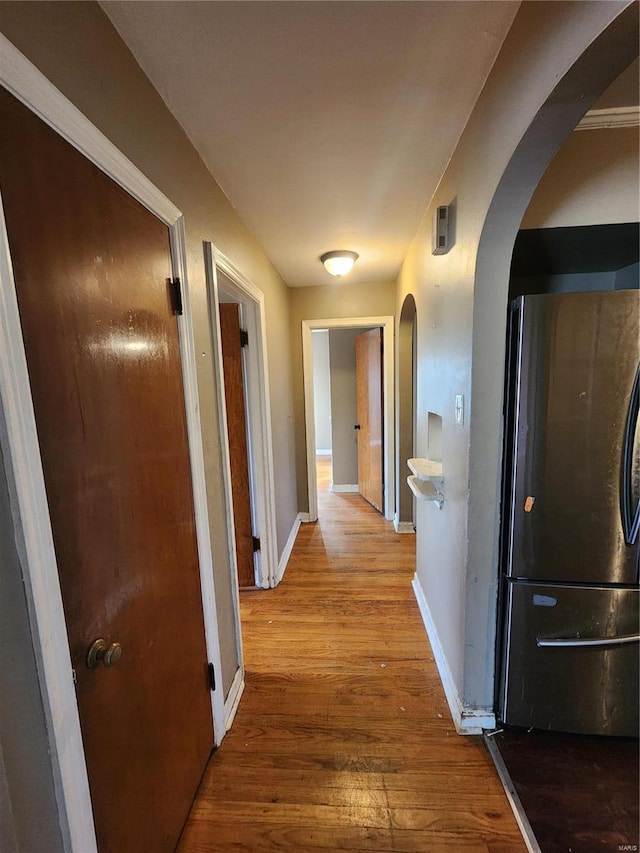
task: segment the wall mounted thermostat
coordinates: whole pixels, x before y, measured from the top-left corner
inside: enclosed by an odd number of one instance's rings
[[[435,211],[433,221],[432,244],[432,254],[436,255],[448,252],[450,247],[449,232],[449,206],[438,206]]]

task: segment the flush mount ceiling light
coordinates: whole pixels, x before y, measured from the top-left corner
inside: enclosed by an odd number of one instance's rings
[[[332,276],[340,277],[349,273],[352,269],[359,256],[357,252],[346,250],[338,250],[325,253],[319,257],[326,269]]]

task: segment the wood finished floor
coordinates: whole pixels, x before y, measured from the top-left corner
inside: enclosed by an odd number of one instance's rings
[[[178,853],[207,853],[211,851],[397,851],[489,853],[523,853],[526,849],[493,766],[480,738],[460,737],[455,732],[410,584],[415,569],[414,536],[401,535],[358,495],[329,493],[330,460],[319,460],[319,522],[301,527],[283,582],[274,590],[242,593],[241,605],[247,685],[232,729],[211,759],[182,838]]]

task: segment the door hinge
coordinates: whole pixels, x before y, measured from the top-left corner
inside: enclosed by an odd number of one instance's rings
[[[262,550],[261,549],[261,542],[259,537],[253,536],[252,538],[253,546],[253,550],[254,552]]]
[[[168,281],[172,308],[174,315],[183,315],[183,308],[181,286],[180,279],[177,277]]]
[[[208,663],[207,670],[208,668],[208,673],[209,687],[211,691],[215,691],[216,687],[215,672],[214,667],[212,663]]]
[[[240,346],[243,347],[248,346],[249,342],[249,338],[248,331],[241,329],[240,330]]]

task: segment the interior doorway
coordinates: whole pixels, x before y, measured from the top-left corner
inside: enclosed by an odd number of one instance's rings
[[[173,277],[169,227],[131,197],[9,93],[1,89],[0,109],[14,130],[0,157],[2,200],[46,489],[98,842],[101,850],[173,849],[214,743],[210,692],[202,677],[207,658],[177,313],[167,297],[167,281]],[[187,702],[166,701],[164,686],[169,680]],[[55,164],[55,178],[42,182],[43,163]],[[88,259],[93,259],[100,288],[96,290]],[[155,776],[150,793],[147,767]],[[172,601],[171,608],[158,610],[162,601]]]
[[[251,469],[251,449],[247,392],[248,388],[245,352],[250,342],[243,315],[243,306],[225,293],[222,276],[222,282],[219,292],[219,308],[225,404],[227,420],[227,431],[234,525],[237,576],[240,589],[257,587],[256,579],[259,574],[260,543],[255,507],[254,479]]]
[[[381,328],[364,329],[359,328],[314,330],[312,334],[314,416],[316,452],[317,486],[335,493],[358,493],[381,513],[384,487],[382,441],[383,406]]]
[[[359,492],[357,448],[357,418],[355,392],[355,338],[367,330],[379,328],[382,342],[381,379],[382,412],[381,438],[376,439],[381,446],[381,477],[383,488],[379,507],[387,520],[392,520],[395,510],[395,481],[393,476],[395,431],[393,416],[393,341],[394,317],[383,316],[303,321],[302,325],[308,489],[309,497],[309,521],[318,519],[318,475],[316,465],[317,451],[321,449],[320,460],[330,453],[333,464],[331,491]],[[353,380],[350,400],[346,401],[341,388],[336,387],[331,399],[342,401],[338,424],[332,407],[331,418],[324,431],[317,416],[318,401],[315,392],[314,373],[319,374],[316,352],[322,351],[322,347],[314,346],[314,337],[338,331],[345,337],[344,346],[350,345],[347,338],[351,338]],[[317,436],[321,429],[321,444],[331,443],[329,448],[318,445]],[[343,382],[345,374],[340,370],[338,382]],[[333,437],[328,440],[329,429]]]
[[[399,323],[398,346],[398,410],[397,414],[398,428],[397,481],[397,510],[394,522],[397,533],[415,533],[415,499],[407,483],[407,460],[416,456],[416,413],[417,343],[417,319],[415,299],[412,294],[408,294],[403,303]]]
[[[268,369],[264,309],[264,295],[218,250],[210,243],[206,242],[204,248],[210,298],[210,311],[216,373],[218,382],[217,393],[220,420],[226,507],[232,563],[237,576],[232,480],[229,452],[229,432],[230,428],[224,391],[224,370],[220,316],[220,305],[233,303],[237,305],[238,316],[245,340],[242,356],[242,375],[246,420],[247,460],[253,535],[260,539],[260,547],[255,553],[255,587],[268,588],[276,585],[277,565],[277,551],[275,517],[275,505]]]
[[[383,408],[382,363],[383,348],[382,341],[382,331],[379,327],[358,333],[355,339],[356,422],[354,428],[357,437],[358,493],[381,513],[384,489],[382,443],[383,436],[382,413]]]
[[[210,305],[209,309],[216,380],[216,392],[219,414],[222,473],[230,571],[226,578],[233,603],[232,612],[219,614],[220,630],[235,638],[237,653],[237,670],[227,674],[224,685],[224,708],[226,730],[231,726],[244,688],[244,668],[240,614],[240,587],[252,587],[259,590],[277,586],[278,570],[269,387],[265,323],[264,294],[232,264],[230,260],[210,243],[204,242],[204,252]],[[231,309],[235,315],[234,325],[243,332],[239,365],[236,347],[236,374],[231,384],[241,383],[234,405],[237,413],[241,409],[246,423],[239,425],[234,416],[230,421],[225,386],[225,371],[221,311]],[[239,489],[234,489],[231,431],[236,439],[238,432],[244,433],[245,447],[244,473],[246,492],[241,502],[244,508],[244,522],[240,518],[234,499]],[[251,548],[246,582],[239,577],[238,562],[243,552],[238,547],[237,529],[244,530],[242,536],[259,539]]]
[[[2,72],[3,114],[15,111],[5,100],[16,95],[22,117],[9,122],[17,129],[3,150],[5,180],[0,215],[0,326],[0,439],[6,471],[12,533],[18,552],[30,635],[56,790],[60,830],[71,849],[96,850],[96,833],[103,849],[157,848],[178,831],[198,780],[196,766],[222,738],[216,607],[183,223],[181,212],[7,42]],[[152,791],[134,770],[117,791],[113,785],[124,753],[132,768],[153,764],[156,783]],[[145,684],[153,693],[179,672],[188,672],[192,688],[176,682],[180,706],[162,696],[140,697]],[[175,602],[166,619],[158,619],[154,601]],[[31,213],[18,196],[26,191],[39,210]],[[55,310],[55,300],[73,298],[74,309]],[[42,181],[38,171],[55,162],[54,176]],[[140,808],[150,813],[163,812],[154,823],[140,818]],[[180,479],[181,491],[166,488],[166,476]],[[199,722],[175,718],[196,708]],[[39,310],[24,310],[35,291]],[[139,599],[148,604],[144,615],[137,606]],[[52,318],[43,334],[41,317]],[[167,742],[177,750],[167,756]],[[157,706],[167,705],[158,719]]]

